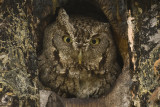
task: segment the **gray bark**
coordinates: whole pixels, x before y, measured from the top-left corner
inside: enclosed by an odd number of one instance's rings
[[[38,104],[38,98],[39,100],[38,93],[37,85],[36,81],[37,79],[36,50],[36,44],[34,41],[35,37],[34,35],[34,31],[36,24],[35,19],[32,13],[32,0],[26,0],[28,1],[22,0],[23,1],[15,0],[10,0],[8,1],[4,0],[0,6],[0,89],[1,87],[0,96],[0,106],[4,106],[11,107],[9,106],[20,107],[25,107],[23,106],[32,107],[36,107]]]
[[[160,90],[158,91],[157,92],[155,90],[160,86],[160,80],[159,76],[160,72],[160,64],[158,60],[159,60],[160,48],[160,9],[159,7],[160,3],[159,3],[151,6],[151,9],[147,11],[147,12],[140,15],[133,20],[135,25],[134,38],[134,51],[132,52],[133,58],[136,60],[134,61],[133,61],[135,69],[135,70],[133,73],[133,78],[134,80],[132,88],[133,96],[133,101],[135,106],[156,106],[160,105],[160,100],[157,98],[159,97],[158,92],[160,92]],[[158,94],[155,97],[154,95],[155,92]]]
[[[61,3],[59,2],[49,0],[45,1],[41,0],[1,0],[0,3],[0,106],[9,107],[36,107],[40,106],[39,100],[46,98],[46,103],[42,102],[45,106],[45,103],[48,107],[54,105],[58,107],[63,106],[74,107],[81,106],[86,107],[90,106],[95,107],[99,106],[100,107],[122,107],[135,106],[139,107],[152,106],[156,106],[160,105],[159,95],[160,91],[160,68],[160,56],[159,58],[160,50],[160,4],[158,0],[143,0],[137,1],[131,0],[124,0],[125,4],[128,10],[131,9],[131,14],[134,19],[132,21],[134,33],[133,45],[134,46],[130,45],[132,49],[128,49],[126,45],[128,42],[125,36],[125,40],[122,35],[116,40],[124,40],[125,44],[121,44],[116,41],[120,46],[118,47],[125,63],[125,59],[129,59],[124,65],[122,73],[119,77],[115,86],[111,93],[98,99],[70,99],[62,98],[56,95],[56,93],[43,91],[40,94],[39,91],[47,88],[42,86],[38,80],[37,55],[41,54],[41,45],[43,37],[43,31],[48,24],[53,20],[56,7],[60,6]],[[41,96],[49,92],[48,96]],[[116,14],[112,14],[113,20],[115,15]],[[128,51],[131,57],[127,56]],[[64,0],[64,5],[68,1]],[[114,6],[118,3],[116,0]],[[101,9],[103,6],[100,6]],[[105,14],[106,16],[109,14]]]

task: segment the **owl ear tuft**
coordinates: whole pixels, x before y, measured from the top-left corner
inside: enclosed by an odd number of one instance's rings
[[[104,27],[103,25],[105,31],[109,31],[110,29],[110,24],[108,23],[104,23]]]
[[[59,10],[57,19],[58,21],[61,25],[65,25],[69,20],[69,16],[65,10],[66,9],[60,8]]]
[[[105,28],[106,27],[110,27],[110,24],[108,23],[104,23]]]

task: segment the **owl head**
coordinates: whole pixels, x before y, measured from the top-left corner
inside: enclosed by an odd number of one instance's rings
[[[95,19],[89,17],[85,17],[74,15],[68,15],[64,9],[60,9],[57,18],[55,22],[48,26],[45,30],[43,46],[43,52],[39,59],[38,66],[39,64],[39,76],[40,80],[45,86],[49,87],[54,91],[60,95],[68,97],[73,96],[80,98],[92,97],[96,97],[108,92],[114,84],[118,75],[119,70],[119,66],[116,59],[116,48],[113,39],[109,24],[108,23],[99,21]]]
[[[52,24],[45,30],[45,35],[47,35],[48,36],[44,38],[44,49],[50,48],[51,49],[52,47],[56,49],[57,55],[59,59],[59,64],[60,62],[63,67],[72,68],[76,67],[83,68],[84,68],[88,70],[99,71],[105,68],[105,72],[109,70],[116,59],[116,50],[112,35],[110,29],[110,27],[108,23],[101,22],[96,20],[92,18],[79,16],[69,16],[64,9],[60,9],[58,15],[57,20]]]

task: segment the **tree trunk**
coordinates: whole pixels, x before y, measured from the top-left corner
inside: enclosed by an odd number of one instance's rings
[[[139,107],[152,106],[156,106],[160,105],[160,87],[160,25],[160,9],[158,0],[147,0],[149,1],[142,0],[138,1],[134,0],[121,0],[118,2],[117,0],[113,0],[111,4],[113,5],[112,16],[106,14],[107,8],[103,8],[105,3],[99,1],[103,1],[104,0],[94,0],[99,3],[98,7],[99,6],[109,20],[113,28],[113,31],[118,34],[116,27],[122,25],[119,19],[119,17],[123,18],[122,23],[126,21],[128,24],[128,29],[126,26],[120,29],[120,33],[123,29],[128,30],[128,34],[122,35],[117,35],[116,40],[119,49],[123,58],[124,64],[122,72],[118,78],[115,86],[109,94],[97,99],[93,99],[63,98],[57,95],[53,92],[44,90],[47,89],[40,83],[38,79],[37,56],[41,54],[41,50],[43,37],[43,32],[46,26],[50,23],[55,19],[56,7],[63,6],[67,5],[67,0],[47,0],[48,1],[40,0],[0,0],[0,106],[9,107],[39,107],[41,104],[41,107],[88,107],[125,107],[134,106]],[[128,11],[129,17],[125,19],[123,15],[121,15]],[[118,25],[114,25],[115,23],[111,21],[113,19],[117,21]],[[128,8],[124,11],[118,9],[122,8]],[[119,6],[123,3],[123,6]],[[129,44],[129,50],[127,44]],[[73,2],[73,0],[68,1]]]
[[[37,58],[36,51],[36,44],[35,40],[36,38],[35,33],[35,29],[37,21],[36,17],[34,17],[33,12],[33,1],[31,0],[1,0],[0,15],[0,76],[0,106],[9,107],[34,107],[38,106],[39,99],[37,85],[37,69],[36,56]]]
[[[134,69],[133,76],[132,95],[132,100],[135,106],[142,106],[140,107],[149,106],[155,106],[153,107],[160,105],[160,98],[159,100],[160,94],[160,89],[158,88],[160,85],[160,60],[159,62],[160,54],[160,6],[159,8],[160,2],[156,4],[153,4],[149,10],[145,12],[144,12],[143,8],[139,7],[136,9],[143,13],[138,13],[141,15],[137,15],[137,13],[134,14],[136,14],[133,20],[132,19],[134,26],[133,39],[132,56],[132,60]]]

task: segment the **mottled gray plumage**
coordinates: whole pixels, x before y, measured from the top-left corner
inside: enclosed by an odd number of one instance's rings
[[[50,88],[61,96],[68,97],[76,97],[81,98],[94,97],[98,97],[104,94],[104,93],[108,93],[113,86],[120,70],[119,66],[116,59],[116,49],[110,30],[109,24],[107,23],[101,22],[91,18],[86,17],[74,16],[69,17],[64,9],[60,9],[58,15],[57,20],[52,24],[45,29],[44,39],[43,46],[43,52],[39,59],[39,69],[40,81],[46,86]]]

